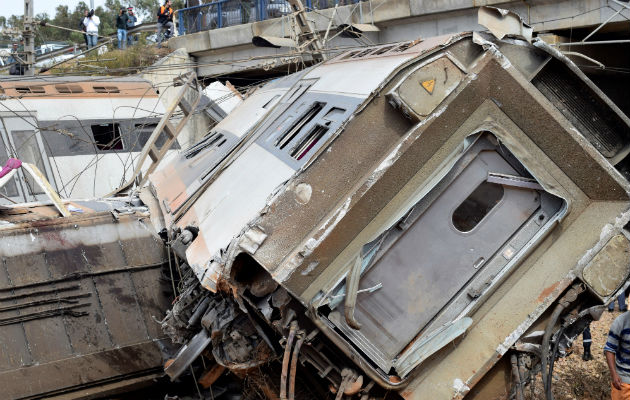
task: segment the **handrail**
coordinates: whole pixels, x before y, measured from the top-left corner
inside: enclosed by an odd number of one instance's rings
[[[279,2],[270,2],[274,0],[216,0],[212,2],[177,10],[178,26],[178,35],[182,35],[226,27],[271,19],[290,14],[292,11],[288,1],[275,0]],[[355,4],[366,0],[304,0],[304,4],[307,10],[333,8],[338,5]],[[244,6],[250,6],[250,11],[245,11]],[[254,16],[253,20],[250,15]]]

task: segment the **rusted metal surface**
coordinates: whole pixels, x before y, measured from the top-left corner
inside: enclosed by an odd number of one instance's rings
[[[222,366],[217,364],[212,367],[212,368],[201,376],[198,382],[202,387],[207,388],[211,387],[216,381],[226,370],[226,368]]]

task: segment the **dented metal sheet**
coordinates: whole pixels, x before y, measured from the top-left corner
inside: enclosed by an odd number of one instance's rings
[[[484,375],[505,363],[497,363],[534,324],[545,324],[545,311],[556,303],[564,289],[590,274],[582,271],[628,220],[629,183],[607,161],[621,158],[630,138],[628,120],[561,55],[519,39],[499,40],[491,35],[474,33],[346,52],[293,78],[281,79],[249,98],[227,118],[236,119],[269,100],[274,107],[249,119],[247,130],[236,131],[228,121],[215,130],[241,139],[222,159],[200,161],[211,178],[177,200],[170,186],[186,191],[191,181],[204,179],[202,170],[185,169],[212,150],[202,149],[187,161],[174,161],[171,171],[151,177],[169,228],[175,243],[185,234],[191,237],[183,261],[197,277],[189,286],[191,293],[198,293],[196,285],[210,290],[199,300],[180,298],[163,324],[175,339],[187,341],[179,321],[192,319],[202,305],[212,303],[197,329],[213,329],[213,353],[218,363],[236,371],[263,361],[253,349],[259,346],[279,355],[270,335],[285,336],[283,378],[290,379],[289,354],[302,351],[301,361],[316,368],[324,381],[342,391],[352,382],[372,381],[382,389],[399,391],[405,398],[446,398],[467,396]],[[526,37],[531,30],[514,16],[485,8],[483,14],[495,34]],[[598,127],[581,118],[587,104],[598,104],[588,112],[611,125]],[[563,104],[560,88],[580,87],[580,94]],[[620,270],[609,275],[619,285],[627,276]],[[250,311],[259,317],[240,321]],[[343,283],[354,264],[354,277]],[[239,303],[238,312],[231,302],[232,295]],[[602,302],[611,294],[598,293]]]
[[[507,35],[520,37],[530,42],[532,41],[533,28],[525,23],[518,14],[512,11],[493,7],[483,6],[478,8],[478,20],[479,24],[484,26],[490,30],[498,39],[502,39]]]

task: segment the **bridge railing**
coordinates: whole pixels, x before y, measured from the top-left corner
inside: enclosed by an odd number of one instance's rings
[[[182,35],[254,22],[283,16],[291,13],[290,4],[285,0],[219,0],[209,3],[178,10],[178,34]],[[332,8],[336,5],[344,5],[357,3],[364,0],[304,0],[304,4],[307,10]]]

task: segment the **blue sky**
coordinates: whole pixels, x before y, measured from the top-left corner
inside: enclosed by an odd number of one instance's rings
[[[68,5],[72,11],[81,0],[61,0],[63,1],[55,0],[34,0],[34,14],[38,14],[44,12],[48,13],[51,17],[54,16],[54,11],[58,4]],[[7,18],[12,15],[22,15],[24,11],[23,0],[0,0],[3,4],[0,8],[0,15],[7,17]],[[95,8],[104,5],[105,0],[94,0],[94,4]],[[90,4],[90,0],[84,0],[88,5]]]

